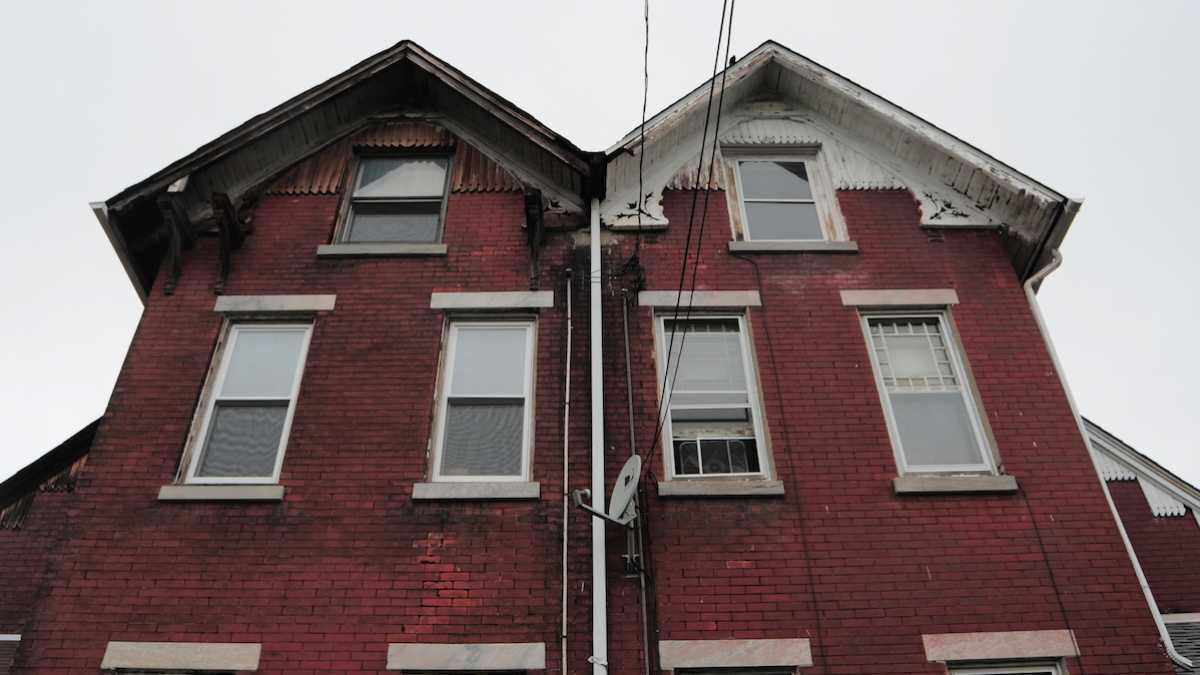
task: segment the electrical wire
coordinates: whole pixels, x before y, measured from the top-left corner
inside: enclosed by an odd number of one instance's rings
[[[829,673],[827,647],[824,643],[824,631],[817,595],[806,515],[802,500],[804,493],[799,484],[801,472],[797,466],[792,444],[792,440],[789,415],[783,414],[780,419],[786,451],[779,455],[787,458],[793,484],[792,492],[795,496],[794,501],[802,554],[808,579],[809,597],[815,619],[816,641],[818,646],[822,673]],[[764,300],[759,309],[763,324],[761,333],[765,338],[776,394],[781,406],[783,387],[768,318],[768,303]],[[761,298],[766,296],[758,263],[753,259],[737,252],[730,252],[733,257],[748,263],[753,267],[756,283],[756,288]],[[803,268],[797,270],[799,278],[804,279],[808,271]],[[802,264],[811,258],[801,257]],[[764,403],[762,414],[766,415]]]
[[[643,101],[639,134],[638,163],[638,191],[636,212],[637,220],[637,236],[634,253],[629,262],[638,260],[643,237],[644,189],[645,129],[648,101],[648,81],[649,77],[648,64],[650,26],[649,21],[649,0],[644,0],[644,42],[643,65]]]
[[[650,450],[644,475],[651,474],[656,447],[661,437],[678,373],[678,363],[673,373],[671,367],[681,303],[684,290],[700,186],[703,176],[705,147],[707,140],[718,66],[722,63],[721,54],[721,38],[726,38],[725,53],[727,63],[730,49],[733,17],[736,0],[723,4],[704,124],[701,137],[700,151],[684,249],[676,298],[673,310],[671,330],[664,362],[663,383],[656,410],[656,428],[651,443],[647,446]],[[702,239],[707,213],[709,192],[706,188],[699,234],[696,244],[696,257],[693,268],[686,310],[685,320],[690,319],[700,257]],[[724,67],[721,74],[721,93],[718,103],[716,122],[714,129],[708,181],[712,180],[726,78],[728,67]],[[679,351],[681,359],[687,334],[686,330],[681,334]],[[725,30],[727,8],[729,31]]]

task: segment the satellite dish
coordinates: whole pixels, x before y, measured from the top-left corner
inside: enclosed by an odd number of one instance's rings
[[[575,505],[591,513],[595,516],[626,527],[638,516],[634,499],[640,477],[642,460],[639,455],[633,455],[627,461],[618,476],[611,496],[607,513],[600,511],[589,506],[586,502],[591,496],[591,491],[586,489],[573,491],[572,496]]]
[[[627,461],[618,475],[610,500],[608,511],[609,517],[625,524],[633,520],[636,516],[636,507],[634,500],[640,476],[642,462],[639,455],[632,455]]]

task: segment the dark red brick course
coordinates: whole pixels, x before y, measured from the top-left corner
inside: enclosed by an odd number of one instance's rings
[[[1137,481],[1112,481],[1107,484],[1124,526],[1138,557],[1160,610],[1164,613],[1185,613],[1200,612],[1200,525],[1190,511],[1183,516],[1155,517]]]
[[[533,502],[412,502],[412,484],[424,478],[444,317],[428,308],[430,291],[527,290],[531,271],[520,194],[452,194],[445,229],[448,257],[318,260],[314,252],[331,234],[338,198],[266,196],[256,211],[256,229],[235,257],[227,294],[337,293],[336,309],[317,318],[283,468],[287,497],[279,504],[159,503],[156,490],[173,479],[221,323],[213,310],[217,244],[205,238],[188,255],[174,296],[153,290],[76,494],[63,511],[71,524],[65,544],[47,556],[51,568],[18,657],[19,673],[95,673],[108,640],[250,641],[263,643],[262,673],[382,672],[388,642],[546,642],[548,672],[558,673],[564,328],[563,271],[576,269],[570,488],[588,486],[587,260],[569,232],[552,232],[542,253],[537,282],[556,293],[556,306],[539,314],[534,469],[543,497]],[[657,499],[652,491],[646,506],[656,620],[650,639],[811,638],[819,673],[945,673],[923,656],[921,633],[1072,628],[1084,654],[1072,674],[1171,673],[1055,372],[997,231],[959,231],[928,237],[911,194],[896,192],[841,192],[840,205],[860,254],[729,255],[730,225],[722,193],[713,193],[702,244],[698,289],[760,290],[764,305],[749,312],[774,463],[787,495],[771,498]],[[1005,469],[1022,483],[1019,495],[895,497],[890,489],[895,465],[857,314],[839,303],[841,288],[948,288],[960,294],[953,316]],[[605,374],[609,481],[629,453],[618,268],[633,249],[634,235],[605,235]],[[623,576],[624,532],[609,528],[610,663],[613,674],[640,673],[642,645],[636,579]],[[588,673],[590,599],[587,518],[571,513],[569,673]],[[691,193],[667,193],[668,232],[646,236],[641,251],[648,289],[676,288]],[[634,405],[641,444],[654,436],[656,385],[650,310],[631,308]],[[651,474],[663,477],[661,456],[651,452]]]

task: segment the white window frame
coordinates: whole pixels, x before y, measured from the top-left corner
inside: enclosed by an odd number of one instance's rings
[[[735,228],[733,240],[765,242],[823,242],[848,240],[845,225],[841,215],[832,181],[825,165],[819,146],[807,146],[772,152],[763,152],[761,148],[756,151],[726,146],[721,153],[729,163],[736,187],[736,204],[731,204],[731,208],[737,210],[738,218],[730,221]],[[785,203],[811,203],[815,205],[823,237],[819,239],[759,239],[753,237],[745,206],[747,200],[742,177],[741,164],[748,161],[789,162],[803,162],[812,194],[812,199],[788,199],[750,200]],[[741,232],[736,231],[735,221],[740,222]]]
[[[213,358],[215,369],[211,371],[204,390],[201,406],[196,415],[193,432],[187,446],[189,450],[184,482],[188,484],[277,484],[290,433],[299,390],[306,364],[313,326],[311,322],[275,322],[227,321],[222,330],[221,342]],[[292,330],[303,327],[304,333],[298,363],[291,388],[273,471],[270,477],[204,477],[196,475],[201,463],[219,393],[226,376],[232,357],[238,334],[244,331],[267,331],[283,329]],[[256,401],[276,399],[230,397],[220,399],[224,401]]]
[[[351,178],[345,188],[345,193],[333,242],[337,244],[441,244],[444,238],[446,212],[449,199],[454,158],[454,152],[371,152],[355,153],[349,174]],[[359,188],[364,160],[381,159],[403,160],[410,159],[430,159],[433,158],[446,159],[446,173],[440,199],[440,205],[438,211],[438,226],[435,238],[431,242],[357,241],[350,239],[354,210],[355,194]],[[366,203],[388,204],[432,202],[433,196],[426,197],[396,198],[380,197],[362,200]]]
[[[948,675],[1017,675],[1050,673],[1052,675],[1062,675],[1062,670],[1058,663],[1049,662],[1045,663],[1036,663],[1031,665],[1027,662],[1023,662],[1019,665],[996,665],[981,667],[960,667],[950,666]]]
[[[997,474],[997,469],[993,447],[981,416],[982,404],[977,398],[973,379],[960,352],[957,333],[946,310],[925,310],[900,311],[860,311],[860,324],[885,417],[896,461],[901,475],[950,473],[959,474]],[[972,430],[979,445],[982,462],[970,465],[923,465],[915,468],[908,465],[895,419],[889,392],[883,380],[883,374],[877,359],[870,330],[870,320],[936,319],[959,384],[960,394],[963,398]]]
[[[537,330],[537,319],[530,317],[508,319],[475,319],[449,318],[446,323],[446,340],[445,357],[442,361],[436,408],[435,422],[433,428],[431,482],[526,482],[530,481],[533,426],[534,389]],[[526,347],[523,397],[524,403],[521,471],[520,475],[465,476],[461,475],[443,476],[441,472],[447,406],[452,394],[451,389],[457,349],[458,331],[462,326],[481,327],[503,327],[524,326],[526,335]],[[514,398],[509,396],[495,398]]]
[[[661,396],[663,381],[666,376],[666,360],[670,339],[666,321],[682,321],[736,320],[738,324],[749,405],[753,421],[755,447],[758,455],[759,471],[715,474],[678,474],[674,462],[674,440],[671,419],[672,404],[662,400],[663,430],[661,436],[664,455],[664,464],[668,469],[668,480],[714,480],[756,478],[767,478],[771,476],[770,458],[759,390],[759,383],[755,356],[751,348],[745,315],[741,313],[693,313],[687,317],[661,313],[655,317],[656,338],[658,342],[657,361],[658,378],[656,385]],[[683,405],[679,409],[713,407],[701,405]],[[677,333],[676,340],[682,336]]]

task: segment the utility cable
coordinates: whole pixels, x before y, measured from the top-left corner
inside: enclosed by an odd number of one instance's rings
[[[704,123],[701,137],[700,150],[684,249],[676,297],[672,315],[672,324],[664,361],[663,382],[656,410],[656,430],[648,447],[650,451],[644,475],[650,474],[654,457],[653,449],[657,446],[669,411],[669,404],[678,372],[672,372],[671,367],[680,309],[685,283],[699,194],[697,189],[703,174],[705,146],[707,141],[718,67],[721,63],[721,39],[726,36],[726,57],[729,53],[733,14],[736,0],[732,0],[732,4],[723,4]],[[700,252],[700,241],[697,241],[697,249],[686,311],[690,319]],[[726,67],[722,72],[721,84],[722,88],[717,114],[717,127],[714,131],[712,153],[715,158],[721,112],[720,107],[723,101]],[[682,335],[680,345],[680,358],[687,333],[686,329]],[[727,8],[729,19],[729,35],[725,34]],[[705,217],[702,216],[700,232],[702,238]],[[708,195],[705,189],[705,215],[707,212]],[[710,181],[712,168],[710,164]]]

